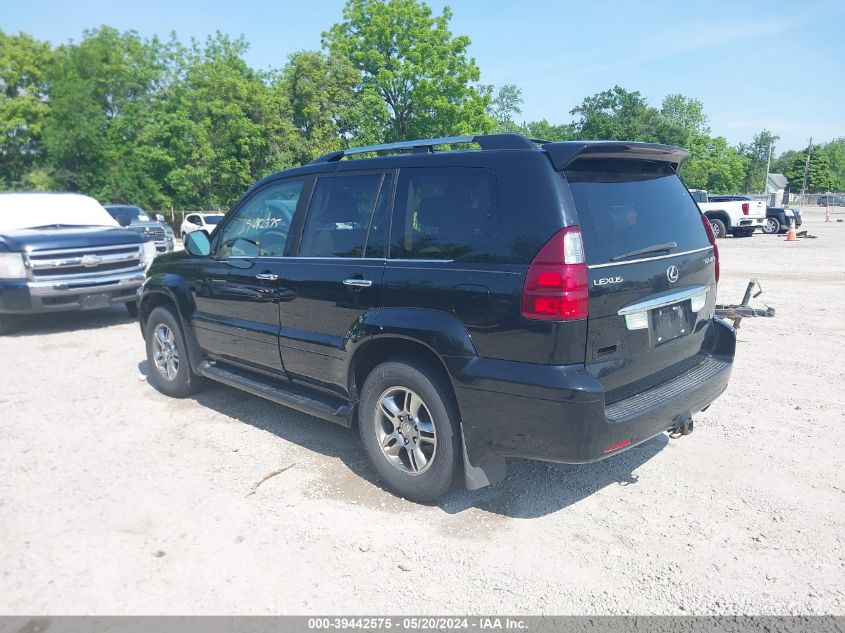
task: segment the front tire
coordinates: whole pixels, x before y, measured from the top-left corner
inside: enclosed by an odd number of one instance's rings
[[[715,218],[708,218],[715,238],[717,239],[721,239],[725,237],[727,233],[726,227],[723,221]]]
[[[150,313],[144,328],[150,381],[157,390],[171,397],[182,398],[196,392],[201,386],[200,377],[193,373],[187,354],[187,349],[178,318],[171,310],[165,307],[157,307]]]
[[[134,300],[125,303],[124,305],[129,316],[133,318],[138,318],[139,310],[137,302]]]
[[[460,455],[459,415],[451,394],[451,386],[432,369],[414,359],[397,359],[375,366],[364,382],[358,409],[358,423],[361,440],[365,453],[389,489],[404,498],[419,502],[433,502],[450,490],[460,469]]]
[[[777,218],[773,217],[767,217],[765,223],[763,227],[763,232],[766,234],[778,234],[781,230],[781,223]]]

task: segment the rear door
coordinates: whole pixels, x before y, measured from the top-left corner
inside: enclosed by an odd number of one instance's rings
[[[345,396],[346,374],[346,347],[353,329],[364,313],[378,308],[385,262],[385,244],[389,207],[393,189],[394,175],[392,171],[361,171],[318,175],[304,218],[299,245],[294,247],[295,256],[287,258],[279,273],[280,337],[279,342],[286,370],[292,379]]]
[[[662,162],[628,159],[581,158],[566,168],[565,175],[576,205],[588,267],[589,312],[586,360],[589,369],[603,384],[608,402],[616,401],[657,385],[689,369],[703,359],[702,352],[715,301],[715,257],[697,206],[671,166]]]

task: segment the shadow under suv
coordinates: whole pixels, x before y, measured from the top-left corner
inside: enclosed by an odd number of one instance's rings
[[[184,251],[156,258],[139,293],[140,322],[146,341],[152,383],[163,393],[177,397],[190,395],[205,377],[357,430],[365,452],[389,489],[407,498],[430,502],[447,492],[461,470],[471,490],[503,478],[507,456],[573,463],[597,461],[670,430],[690,433],[693,414],[709,406],[727,387],[735,350],[735,330],[713,315],[720,262],[712,231],[676,173],[687,152],[670,146],[617,142],[536,142],[518,135],[486,135],[405,142],[340,151],[265,178],[249,190],[211,234],[191,232]],[[440,151],[446,145],[481,148]]]

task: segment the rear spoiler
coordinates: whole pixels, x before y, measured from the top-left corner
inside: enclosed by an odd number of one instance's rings
[[[688,156],[687,150],[678,147],[660,144],[616,141],[567,141],[542,144],[542,149],[546,151],[550,158],[555,169],[559,171],[564,169],[576,159],[585,157],[596,158],[620,158],[657,161],[669,163],[676,172]]]

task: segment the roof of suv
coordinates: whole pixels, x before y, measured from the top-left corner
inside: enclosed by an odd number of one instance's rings
[[[474,144],[479,146],[482,151],[544,151],[548,153],[556,169],[562,169],[579,157],[586,156],[606,158],[625,154],[629,157],[660,161],[673,164],[677,168],[686,159],[688,152],[682,148],[660,144],[616,141],[576,141],[550,142],[528,138],[519,134],[494,134],[490,135],[473,135],[414,140],[345,149],[325,154],[311,161],[308,165],[313,165],[337,162],[347,157],[363,154],[432,154],[438,151],[435,147]]]

